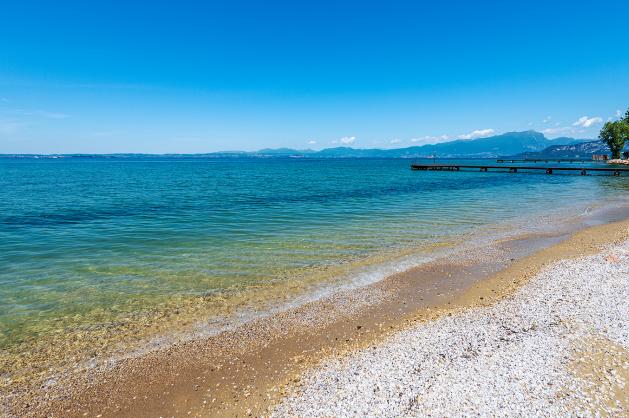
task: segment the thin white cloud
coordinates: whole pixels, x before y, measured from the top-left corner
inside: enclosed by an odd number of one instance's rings
[[[39,110],[29,113],[35,116],[39,116],[44,118],[53,119],[65,119],[69,117],[69,115],[63,113],[57,112],[52,112],[40,110]]]
[[[411,138],[411,142],[418,144],[416,145],[435,144],[445,142],[456,139],[462,139],[467,140],[490,136],[495,133],[495,129],[479,129],[466,134],[462,134],[457,136],[444,135],[434,136],[427,136]]]
[[[401,139],[397,138],[393,139],[390,142],[390,144],[397,144],[401,142]]]
[[[564,126],[565,127],[556,127],[543,129],[541,132],[545,135],[552,136],[564,135],[569,134],[574,134],[579,132],[578,130],[572,127],[568,127]]]
[[[317,144],[317,141],[313,140],[312,140],[308,141],[309,146],[310,145],[314,145]]]
[[[58,112],[53,112],[44,110],[14,109],[6,109],[6,107],[3,111],[4,114],[22,118],[26,117],[30,117],[52,119],[65,119],[70,117],[70,115],[64,113]]]
[[[356,138],[355,136],[347,136],[340,138],[340,142],[347,145],[351,144],[355,142]]]
[[[552,117],[550,116],[548,116],[544,118],[542,122],[545,124],[551,121],[552,119]]]
[[[25,124],[25,123],[13,120],[0,120],[0,134],[5,135],[11,135],[17,133]]]
[[[438,143],[445,142],[451,139],[452,138],[448,135],[443,134],[445,135],[435,136],[425,136],[413,138],[411,138],[411,142],[418,144],[416,145],[434,144]]]
[[[620,118],[622,115],[622,114],[621,110],[616,110],[615,115],[616,118]]]
[[[96,131],[98,132],[94,132],[90,135],[93,137],[111,137],[116,135],[117,133],[114,131]]]
[[[492,135],[495,133],[495,129],[481,129],[479,130],[475,130],[467,134],[463,134],[458,136],[458,138],[467,140],[472,139],[478,138],[485,137]]]
[[[571,125],[584,128],[588,128],[596,124],[604,122],[602,121],[604,120],[600,117],[594,117],[590,118],[586,116],[582,116],[576,121]]]

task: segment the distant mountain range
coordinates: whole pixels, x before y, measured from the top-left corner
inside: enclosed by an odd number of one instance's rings
[[[610,154],[610,149],[605,143],[599,140],[591,141],[559,145],[553,145],[539,152],[527,152],[519,154],[521,156],[527,158],[543,157],[564,158],[589,158],[594,154]]]
[[[284,148],[278,149],[265,149],[252,153],[235,153],[236,156],[274,156],[310,158],[416,158],[436,156],[442,158],[469,157],[482,158],[490,158],[505,155],[512,155],[527,152],[538,152],[555,145],[571,145],[591,140],[570,138],[566,137],[551,139],[546,138],[543,134],[535,131],[526,131],[524,132],[510,132],[499,135],[469,140],[460,139],[442,143],[391,149],[360,149],[348,147],[341,147],[329,148],[318,151],[308,150],[297,150]]]
[[[287,148],[271,149],[265,149],[253,152],[235,151],[200,154],[168,154],[159,156],[181,157],[212,158],[359,158],[419,158],[423,157],[454,158],[458,157],[491,158],[501,156],[528,153],[537,153],[555,147],[577,147],[581,144],[592,142],[591,140],[569,138],[565,137],[553,139],[548,139],[541,133],[533,131],[511,132],[499,135],[469,140],[460,139],[442,143],[391,149],[367,149],[344,147],[329,148],[318,151],[310,150],[299,150]],[[64,157],[85,158],[102,157],[116,158],[143,157],[148,158],[156,156],[149,154],[114,154],[100,155],[78,154],[52,155],[42,156],[19,154],[3,156],[24,157]]]

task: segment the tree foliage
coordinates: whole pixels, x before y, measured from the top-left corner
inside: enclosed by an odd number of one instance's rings
[[[600,131],[599,138],[605,142],[609,147],[612,153],[612,158],[616,159],[620,158],[623,147],[624,149],[625,141],[629,141],[629,109],[627,111],[622,119],[615,121],[610,121],[606,123]]]

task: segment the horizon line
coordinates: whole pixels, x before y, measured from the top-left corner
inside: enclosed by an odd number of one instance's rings
[[[44,153],[0,153],[0,157],[13,156],[97,156],[130,155],[169,156],[175,155],[186,156],[217,154],[251,154],[282,150],[289,150],[298,153],[315,153],[331,149],[369,150],[388,151],[398,150],[412,148],[422,148],[428,146],[435,146],[459,141],[470,142],[511,134],[516,134],[532,132],[540,134],[547,140],[552,141],[564,138],[568,138],[585,142],[598,140],[600,138],[577,138],[565,136],[549,138],[542,132],[534,130],[526,130],[524,131],[510,131],[488,136],[469,139],[459,138],[454,138],[447,141],[391,148],[365,147],[352,147],[351,144],[331,146],[319,149],[310,149],[312,148],[300,149],[287,147],[265,148],[250,151],[244,150],[225,150],[189,153],[167,152],[162,153],[140,152],[76,152]]]

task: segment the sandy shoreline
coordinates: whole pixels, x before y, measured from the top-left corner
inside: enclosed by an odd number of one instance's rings
[[[629,401],[626,385],[629,378],[629,240],[608,247],[603,253],[574,260],[562,260],[544,269],[516,292],[491,307],[478,307],[450,314],[435,321],[411,327],[378,345],[360,350],[346,357],[332,360],[307,375],[301,386],[293,390],[274,412],[274,416],[594,416],[628,416]]]
[[[453,260],[440,260],[410,271],[395,275],[363,289],[347,292],[266,318],[254,321],[239,328],[207,339],[182,343],[135,358],[123,361],[107,371],[94,370],[84,376],[70,376],[51,386],[8,400],[9,414],[24,416],[96,416],[225,415],[266,414],[299,379],[301,375],[324,359],[337,356],[374,343],[417,322],[437,318],[460,309],[489,304],[511,293],[552,261],[594,253],[603,245],[627,237],[628,220],[593,227],[568,237],[562,235],[534,236],[502,243]],[[548,247],[531,255],[531,247]],[[560,244],[549,246],[565,238]]]

